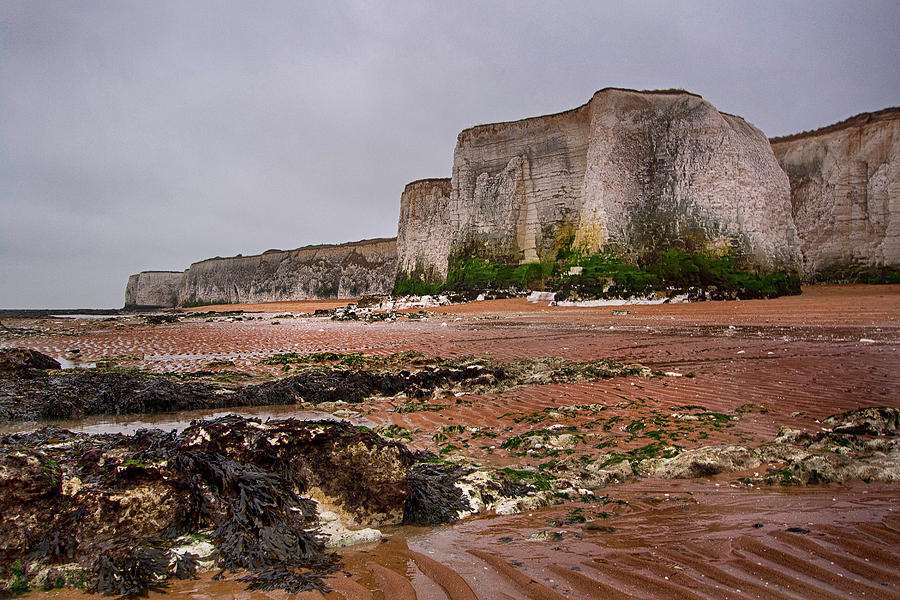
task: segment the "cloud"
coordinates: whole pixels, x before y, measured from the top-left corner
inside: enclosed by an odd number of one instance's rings
[[[822,126],[860,112],[897,104],[900,7],[894,2],[633,3],[445,2],[44,2],[6,1],[0,9],[0,306],[120,306],[127,275],[146,268],[181,269],[201,258],[395,234],[400,191],[408,180],[449,175],[457,132],[474,124],[557,112],[586,102],[594,90],[607,86],[646,88],[682,87],[699,93],[724,110],[742,115],[772,136]]]

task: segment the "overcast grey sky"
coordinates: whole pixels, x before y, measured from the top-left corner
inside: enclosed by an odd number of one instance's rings
[[[399,195],[408,180],[449,175],[456,135],[464,127],[561,111],[585,103],[594,91],[609,85],[642,89],[680,87],[700,94],[724,111],[743,116],[772,136],[824,126],[858,113],[900,104],[900,1],[688,2],[436,2],[96,1],[2,0],[0,12],[0,307],[121,307],[127,275],[147,269],[180,270],[206,257],[396,235]]]

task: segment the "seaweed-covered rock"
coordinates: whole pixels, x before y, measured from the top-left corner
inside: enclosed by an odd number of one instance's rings
[[[5,557],[17,555],[28,548],[28,531],[38,524],[38,516],[30,511],[20,511],[13,507],[45,507],[52,504],[52,499],[60,493],[62,476],[59,465],[42,452],[24,448],[12,448],[0,453],[0,489],[3,493],[0,497],[0,562]]]
[[[176,383],[164,378],[113,372],[69,373],[60,372],[51,376],[31,379],[0,379],[0,422],[7,421],[75,418],[99,414],[120,414],[153,413],[206,408],[215,408],[223,406],[223,398],[217,396],[214,389],[202,383]]]
[[[403,524],[430,525],[457,521],[461,514],[471,510],[470,504],[463,492],[456,484],[457,480],[468,471],[457,465],[426,463],[418,463],[410,470],[409,479],[410,495],[405,507]]]
[[[852,480],[891,482],[900,481],[900,439],[895,434],[900,416],[898,409],[889,407],[870,407],[849,411],[828,417],[822,422],[834,426],[832,430],[806,431],[782,427],[772,443],[764,444],[757,448],[738,446],[705,447],[687,451],[656,466],[652,471],[654,475],[666,478],[680,478],[699,477],[754,468],[764,463],[781,463],[779,468],[770,468],[766,474],[743,478],[742,482],[754,484],[813,484],[833,482],[841,483]]]
[[[66,572],[63,582],[82,581],[90,589],[104,593],[131,594],[159,586],[168,577],[192,576],[197,564],[184,550],[184,540],[192,536],[205,535],[215,548],[215,560],[222,569],[249,569],[251,583],[260,589],[323,589],[319,576],[332,570],[337,558],[327,550],[319,530],[316,501],[329,503],[343,521],[365,526],[401,522],[408,494],[407,472],[415,459],[402,445],[386,441],[367,429],[339,422],[261,421],[231,416],[193,423],[182,433],[142,430],[132,435],[83,435],[49,427],[32,433],[0,435],[0,485],[5,492],[0,498],[0,581],[11,578],[16,564],[17,576],[37,584],[41,573]]]
[[[900,409],[892,407],[868,407],[866,408],[858,409],[831,416],[824,420],[825,424],[832,425],[835,433],[863,435],[878,435],[893,434],[900,426]]]
[[[46,375],[45,370],[61,369],[60,362],[44,354],[30,349],[20,348],[5,348],[0,350],[0,378],[18,377],[23,378],[40,377]]]
[[[61,471],[58,464],[41,452],[24,450],[14,450],[0,457],[0,486],[6,499],[11,502],[27,502],[46,497],[51,497],[59,493],[61,488]]]
[[[351,369],[335,366],[303,370],[295,375],[234,390],[224,390],[200,381],[177,382],[162,376],[105,371],[91,372],[60,372],[51,376],[34,378],[0,377],[0,422],[77,418],[90,415],[154,413],[202,409],[289,404],[303,402],[318,404],[329,402],[360,402],[367,398],[404,395],[410,398],[429,398],[439,394],[458,393],[486,393],[516,386],[587,381],[623,376],[653,376],[653,371],[640,365],[626,365],[611,361],[571,362],[559,358],[548,357],[507,363],[469,359],[441,361],[424,365],[392,363],[377,369]]]
[[[257,421],[232,416],[210,421],[197,422],[183,432],[184,448],[194,451],[221,453],[243,463],[250,463],[270,470],[287,469],[292,477],[303,484],[304,489],[319,501],[339,507],[353,523],[361,526],[399,524],[403,517],[403,508],[408,495],[407,472],[414,461],[412,453],[400,444],[385,441],[370,431],[331,421],[301,422],[292,419],[261,424]]]
[[[853,480],[888,482],[895,482],[900,481],[900,446],[890,454],[884,454],[869,456],[864,458],[847,456],[835,453],[813,454],[798,460],[791,461],[787,467],[794,479],[803,484],[842,483]]]

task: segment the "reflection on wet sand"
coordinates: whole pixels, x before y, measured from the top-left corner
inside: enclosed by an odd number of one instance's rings
[[[257,407],[245,407],[217,410],[198,410],[156,414],[124,415],[103,415],[70,420],[46,420],[38,422],[25,422],[11,423],[0,426],[0,433],[22,433],[32,431],[48,425],[55,426],[78,433],[97,434],[132,434],[140,429],[153,428],[168,431],[180,431],[188,427],[193,420],[217,418],[222,416],[233,415],[258,418],[263,420],[272,419],[325,420],[353,422],[353,424],[374,427],[375,423],[365,418],[353,416],[345,418],[339,418],[328,412],[303,410],[294,404]]]

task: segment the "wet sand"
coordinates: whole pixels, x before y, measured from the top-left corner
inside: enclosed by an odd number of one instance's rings
[[[608,496],[591,504],[569,503],[519,515],[500,517],[488,515],[437,529],[398,528],[388,541],[343,550],[343,570],[328,582],[334,591],[325,598],[425,599],[566,598],[898,598],[900,590],[896,576],[900,563],[894,552],[900,531],[896,487],[861,484],[804,488],[736,489],[725,478],[693,481],[648,480],[608,489]],[[283,592],[248,592],[232,577],[217,582],[208,574],[195,581],[173,581],[165,594],[150,593],[149,598],[230,598],[248,600],[291,597]],[[26,595],[30,598],[90,598],[78,592],[64,590]],[[302,593],[296,598],[323,598],[320,593]]]
[[[327,310],[344,306],[356,299],[336,299],[332,300],[281,301],[283,302],[228,304],[206,305],[182,309],[186,312],[230,312],[237,311],[271,313],[311,313],[317,310]]]
[[[558,355],[571,360],[609,359],[641,363],[672,374],[666,377],[617,379],[575,384],[525,387],[496,394],[446,399],[443,411],[413,413],[393,412],[400,399],[378,399],[343,407],[351,420],[397,425],[409,431],[412,446],[439,452],[452,443],[451,453],[494,465],[537,465],[599,453],[598,444],[624,452],[661,439],[686,449],[721,443],[758,444],[772,440],[780,426],[816,430],[829,414],[866,406],[900,406],[900,286],[823,286],[804,289],[804,295],[776,300],[595,308],[549,307],[518,299],[480,302],[438,309],[426,320],[366,323],[331,321],[323,318],[271,319],[274,314],[311,309],[266,307],[261,320],[244,321],[188,319],[173,325],[89,325],[17,339],[0,339],[2,345],[20,345],[65,358],[77,346],[80,360],[93,361],[115,355],[141,355],[128,364],[158,371],[203,369],[211,360],[231,360],[239,370],[277,373],[278,369],[255,364],[272,353],[332,351],[384,355],[409,349],[446,357],[471,355],[508,359]],[[862,483],[784,488],[737,486],[734,473],[707,479],[684,481],[647,479],[598,491],[596,500],[571,502],[515,516],[484,515],[452,526],[424,529],[398,528],[385,543],[345,550],[345,570],[351,577],[334,580],[330,598],[774,598],[899,598],[897,544],[900,540],[900,485]],[[169,595],[204,598],[284,598],[283,592],[245,592],[242,584],[204,579],[171,583]],[[565,450],[500,448],[504,439],[559,424],[584,437]],[[702,412],[725,414],[728,420],[683,423],[671,415]],[[77,592],[59,591],[28,596],[76,598]],[[299,409],[266,407],[280,416]]]

